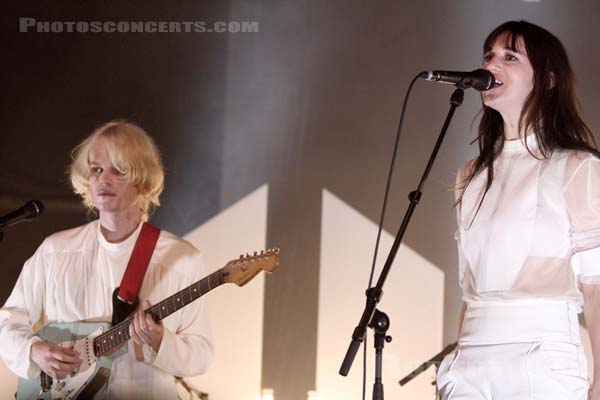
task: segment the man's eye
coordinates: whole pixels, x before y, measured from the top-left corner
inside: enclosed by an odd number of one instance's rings
[[[505,54],[505,59],[509,61],[515,61],[517,60],[517,56],[516,58],[515,56],[511,54],[507,54],[506,56]]]
[[[121,177],[125,176],[125,173],[120,171],[117,169],[113,167],[111,170],[111,173],[116,176]]]
[[[487,54],[483,56],[485,57],[483,58],[485,62],[488,62],[492,60],[493,56],[491,54]]]

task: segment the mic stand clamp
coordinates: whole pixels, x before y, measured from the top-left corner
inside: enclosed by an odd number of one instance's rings
[[[374,347],[376,351],[375,368],[375,382],[373,388],[373,400],[384,400],[384,393],[382,379],[382,355],[385,342],[392,342],[392,337],[387,335],[387,331],[390,325],[390,320],[386,314],[376,309],[370,324],[368,326],[374,330]]]

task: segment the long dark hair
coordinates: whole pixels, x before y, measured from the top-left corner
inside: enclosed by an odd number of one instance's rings
[[[568,149],[586,151],[600,157],[592,132],[579,116],[578,105],[574,92],[574,76],[565,50],[560,40],[547,30],[526,21],[509,21],[499,26],[491,32],[484,42],[483,49],[484,54],[491,50],[494,44],[501,36],[505,35],[507,47],[517,52],[517,40],[521,38],[533,69],[533,89],[525,101],[519,120],[519,133],[531,130],[536,137],[542,158],[549,158],[556,149]],[[504,123],[500,112],[484,105],[478,133],[479,156],[475,159],[462,184],[462,191],[476,175],[487,168],[487,183],[479,207],[491,185],[494,177],[493,162],[502,150],[504,142]],[[457,206],[461,203],[462,195],[457,202]]]

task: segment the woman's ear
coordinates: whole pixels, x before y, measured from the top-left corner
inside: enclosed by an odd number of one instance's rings
[[[555,76],[554,72],[550,72],[549,75],[549,85],[548,89],[550,90],[554,88],[556,83],[555,80]]]

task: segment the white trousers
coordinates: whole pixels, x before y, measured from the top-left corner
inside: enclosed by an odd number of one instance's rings
[[[580,340],[576,308],[563,303],[539,303],[541,304],[509,305],[468,305],[457,350],[445,358],[439,368],[437,383],[443,400],[586,400],[588,391],[587,363]]]

